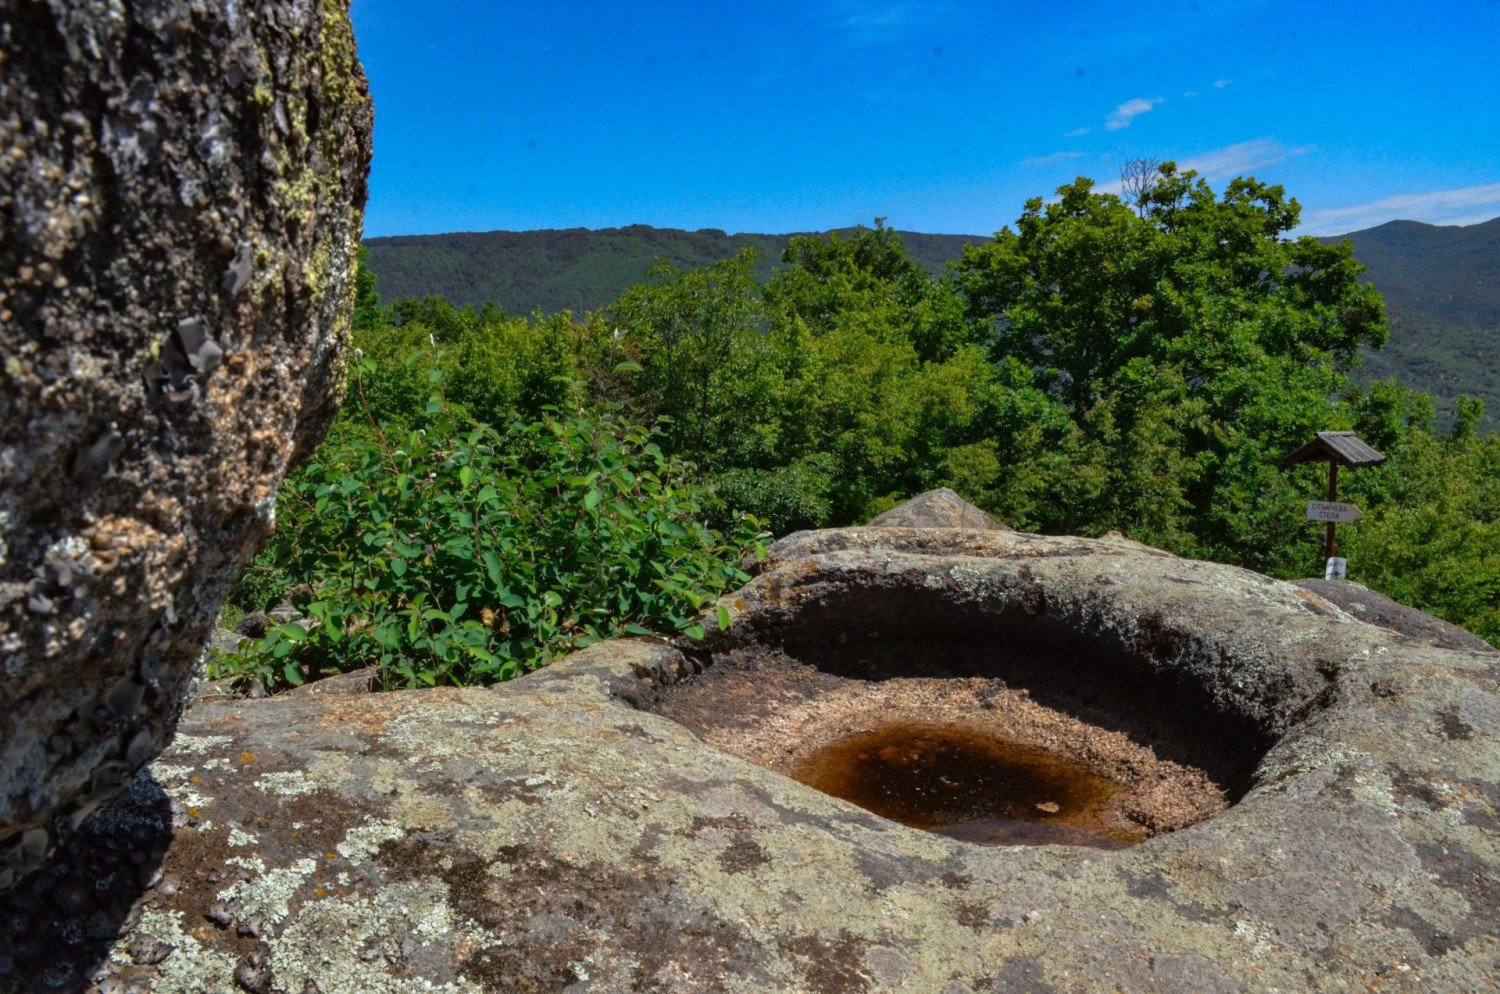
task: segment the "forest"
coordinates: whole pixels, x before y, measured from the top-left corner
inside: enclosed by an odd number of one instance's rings
[[[1098,191],[1084,178],[1025,204],[1018,220],[935,276],[884,226],[791,239],[772,278],[758,282],[754,248],[714,264],[681,270],[665,263],[601,311],[514,315],[428,297],[381,305],[370,271],[360,272],[347,403],[325,443],[281,488],[276,533],[236,588],[231,612],[262,611],[290,596],[301,614],[213,668],[283,686],[325,671],[376,665],[386,687],[492,681],[524,673],[589,642],[621,634],[698,634],[697,613],[746,578],[745,566],[773,535],[861,522],[923,490],[945,485],[1020,530],[1096,536],[1112,531],[1186,557],[1228,562],[1284,579],[1323,574],[1318,525],[1304,520],[1304,502],[1324,497],[1321,467],[1282,468],[1282,458],[1323,430],[1351,430],[1390,458],[1382,467],[1343,474],[1340,495],[1365,513],[1339,535],[1352,580],[1500,642],[1500,437],[1482,430],[1483,403],[1463,396],[1440,431],[1431,398],[1394,380],[1359,381],[1359,352],[1387,339],[1385,308],[1347,244],[1293,236],[1300,206],[1280,187],[1240,177],[1219,191],[1167,162],[1123,196]]]

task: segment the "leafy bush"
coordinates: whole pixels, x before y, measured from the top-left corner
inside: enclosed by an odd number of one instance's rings
[[[295,685],[315,672],[377,666],[384,687],[480,683],[509,679],[598,640],[624,634],[703,634],[694,616],[717,596],[749,579],[737,563],[760,550],[757,519],[742,516],[727,537],[702,523],[714,510],[711,492],[693,481],[691,465],[663,454],[653,429],[643,428],[607,405],[567,417],[552,408],[542,420],[516,423],[503,433],[487,425],[463,425],[440,395],[429,402],[423,424],[392,438],[383,428],[333,439],[283,485],[278,506],[280,521],[267,556],[287,580],[312,586],[304,623],[280,626],[250,648],[244,667],[261,674],[274,662],[278,678]],[[440,390],[442,375],[434,365],[428,379]],[[355,376],[373,372],[366,358]]]
[[[774,535],[784,535],[794,531],[828,526],[832,517],[831,493],[836,482],[836,464],[831,456],[819,453],[790,465],[769,470],[747,469],[728,470],[718,476],[713,483],[714,492],[724,505],[723,515],[730,515],[733,508],[754,509]]]

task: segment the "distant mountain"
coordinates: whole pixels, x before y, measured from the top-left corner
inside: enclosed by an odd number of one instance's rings
[[[382,300],[436,294],[454,302],[480,305],[489,300],[512,315],[568,309],[578,312],[604,307],[641,279],[659,257],[681,268],[700,267],[729,257],[747,245],[760,252],[759,276],[768,278],[794,234],[730,234],[714,229],[691,231],[636,225],[622,228],[507,231],[371,238],[365,241]],[[1397,221],[1324,241],[1350,238],[1356,257],[1368,267],[1367,276],[1384,295],[1392,327],[1391,339],[1383,351],[1368,353],[1362,376],[1368,379],[1398,375],[1406,384],[1433,393],[1443,414],[1451,413],[1452,397],[1463,392],[1485,399],[1487,427],[1500,430],[1500,217],[1484,223],[1459,227]],[[935,274],[961,255],[965,244],[987,241],[985,236],[900,233],[911,256]]]
[[[635,225],[629,227],[597,230],[583,228],[382,237],[365,240],[380,296],[385,303],[404,296],[438,295],[456,303],[480,305],[489,300],[508,313],[527,314],[538,308],[545,312],[596,310],[614,301],[627,287],[643,281],[649,268],[660,257],[680,268],[702,267],[730,257],[748,245],[760,252],[759,275],[765,279],[780,263],[781,256],[794,234],[728,234],[717,229],[684,230]],[[934,273],[941,272],[947,262],[961,257],[964,244],[986,242],[986,236],[944,235],[901,232],[908,253]]]
[[[1485,400],[1487,428],[1500,429],[1500,217],[1485,222],[1466,226],[1437,226],[1411,221],[1395,221],[1324,241],[1350,240],[1356,258],[1368,267],[1367,277],[1384,296],[1391,327],[1391,338],[1383,350],[1367,354],[1363,375],[1368,379],[1398,375],[1405,384],[1431,392],[1443,413],[1450,413],[1452,397],[1464,392]]]

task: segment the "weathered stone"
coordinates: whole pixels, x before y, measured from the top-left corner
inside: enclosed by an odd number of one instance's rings
[[[169,740],[219,602],[270,529],[275,487],[290,463],[318,443],[339,401],[357,245],[370,155],[371,107],[343,1],[337,0],[142,0],[128,4],[55,0],[0,0],[0,610],[0,890],[39,858],[23,839],[57,840],[121,786]]]
[[[955,528],[1008,531],[1010,527],[966,501],[951,489],[939,488],[922,494],[872,519],[868,527],[947,528]]]
[[[735,624],[694,647],[632,640],[600,644],[504,687],[203,703],[185,717],[174,745],[74,844],[134,846],[126,826],[138,827],[152,868],[160,836],[172,834],[163,865],[180,886],[98,909],[122,926],[111,942],[59,929],[21,944],[9,981],[18,991],[61,961],[83,974],[111,955],[122,979],[161,993],[233,990],[239,976],[286,992],[669,991],[1492,991],[1500,964],[1500,653],[1440,649],[1356,620],[1314,593],[1237,568],[1179,559],[1121,539],[1050,538],[1006,532],[863,528],[814,534],[790,543],[751,585],[721,600]],[[1182,716],[1245,737],[1246,782],[1236,804],[1212,819],[1123,850],[983,846],[902,827],[715,749],[643,706],[735,645],[776,644],[816,662],[853,666],[865,649],[938,642],[982,666],[1003,637],[1013,649],[1062,646],[1056,666],[1095,666],[1103,708],[1126,680],[1163,688],[1199,710]],[[130,959],[139,935],[173,948],[154,966]],[[71,879],[84,858],[69,848],[56,880]],[[49,900],[26,889],[0,910],[1,920],[20,902]]]
[[[1310,578],[1295,581],[1296,585],[1316,594],[1362,621],[1395,631],[1427,644],[1443,648],[1485,651],[1492,648],[1488,642],[1458,626],[1406,605],[1354,582]]]

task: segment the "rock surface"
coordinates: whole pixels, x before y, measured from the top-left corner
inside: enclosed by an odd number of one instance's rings
[[[1008,526],[989,514],[972,505],[949,488],[939,488],[922,494],[903,504],[872,519],[869,524],[874,527],[963,528],[986,530],[1010,530]]]
[[[965,626],[1034,646],[1088,646],[1124,680],[1144,679],[1197,697],[1201,715],[1244,737],[1249,777],[1238,803],[1213,819],[1116,852],[1062,846],[986,847],[899,826],[713,748],[643,706],[705,665],[704,649],[641,641],[605,642],[502,688],[292,697],[199,705],[184,718],[174,745],[48,869],[11,894],[0,915],[28,931],[0,968],[0,989],[37,990],[46,975],[72,989],[178,992],[732,992],[1489,991],[1500,981],[1500,653],[1440,649],[1356,620],[1316,594],[1239,569],[1179,559],[1120,539],[1047,538],[1010,532],[860,528],[795,537],[750,585],[722,601],[736,621],[707,640],[712,650],[755,641],[799,649],[955,640]],[[89,866],[126,866],[90,888]]]
[[[1311,578],[1295,581],[1297,586],[1315,593],[1362,621],[1392,630],[1430,645],[1445,648],[1485,651],[1493,648],[1489,643],[1463,628],[1403,604],[1359,584],[1346,581]]]
[[[270,527],[275,488],[291,460],[315,446],[338,404],[370,147],[371,108],[344,3],[333,0],[141,0],[129,4],[7,0],[0,4],[0,514],[0,890],[122,787],[169,741],[218,604]]]

